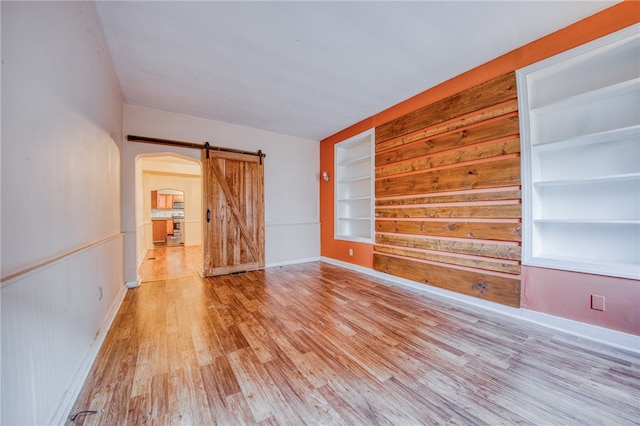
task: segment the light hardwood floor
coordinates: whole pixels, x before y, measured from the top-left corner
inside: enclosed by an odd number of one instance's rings
[[[462,424],[613,425],[636,424],[640,418],[640,356],[504,317],[462,307],[325,263],[310,263],[207,279],[191,276],[143,283],[141,287],[129,290],[73,411],[104,408],[102,413],[79,417],[74,424],[95,425],[212,425],[258,424],[263,425],[373,425]]]
[[[191,246],[177,245],[175,246],[157,246],[152,249],[147,250],[139,271],[141,282],[150,281],[196,275],[201,268],[201,246]]]

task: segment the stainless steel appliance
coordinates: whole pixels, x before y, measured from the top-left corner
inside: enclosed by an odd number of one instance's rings
[[[184,209],[184,201],[173,201],[172,204],[172,208],[175,209]]]
[[[174,237],[180,237],[180,243],[184,243],[183,233],[182,231],[184,220],[184,214],[174,214],[172,215],[173,223],[173,233]]]

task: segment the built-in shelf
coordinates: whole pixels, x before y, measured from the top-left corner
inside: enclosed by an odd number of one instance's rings
[[[566,256],[551,255],[547,256],[542,252],[537,258],[537,266],[555,269],[560,269],[602,275],[609,275],[612,268],[618,271],[620,276],[634,277],[637,273],[638,265],[633,262],[619,262],[613,261],[601,262],[593,261],[586,264],[584,258]]]
[[[640,24],[517,71],[522,149],[523,228],[523,264],[551,268],[640,279],[640,70]]]
[[[533,222],[536,223],[549,223],[572,224],[610,224],[629,225],[633,225],[640,226],[640,220],[606,220],[584,219],[534,219]]]
[[[351,198],[339,199],[336,201],[354,202],[354,201],[367,200],[371,200],[372,197],[370,196],[365,196],[363,197],[357,197]]]
[[[636,125],[600,132],[593,133],[560,141],[555,141],[543,143],[539,142],[531,147],[533,152],[555,150],[570,149],[578,147],[584,147],[592,144],[611,143],[621,143],[629,140],[636,141],[640,135],[640,125]]]
[[[345,240],[360,242],[373,243],[373,167],[374,131],[372,129],[334,145],[335,147],[335,238]]]
[[[371,160],[371,156],[372,155],[368,154],[353,159],[344,161],[340,163],[341,166],[346,167],[358,164],[359,163],[363,163]]]
[[[588,91],[564,98],[557,99],[550,103],[536,108],[530,109],[530,113],[539,115],[550,114],[555,114],[560,110],[569,110],[591,104],[596,104],[608,99],[619,97],[633,97],[640,89],[640,78],[635,78],[604,87],[600,87],[594,90]]]
[[[342,184],[347,184],[360,182],[362,181],[369,182],[371,179],[371,175],[368,175],[364,176],[360,176],[352,178],[346,178],[340,181],[338,182]]]
[[[622,174],[606,176],[601,176],[588,178],[566,179],[543,181],[533,182],[533,185],[537,187],[552,186],[581,185],[587,184],[588,185],[601,182],[615,182],[633,180],[640,180],[640,173],[628,173],[626,174]]]

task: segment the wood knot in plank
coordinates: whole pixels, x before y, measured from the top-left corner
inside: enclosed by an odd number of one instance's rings
[[[471,287],[475,290],[479,290],[481,295],[487,292],[488,290],[488,286],[486,282],[479,282],[475,284]]]

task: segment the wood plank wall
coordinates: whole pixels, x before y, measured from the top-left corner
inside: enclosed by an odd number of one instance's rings
[[[374,268],[378,271],[515,307],[520,307],[521,235],[520,147],[515,72],[510,72],[408,114],[376,128],[376,224],[376,243],[374,247]]]

